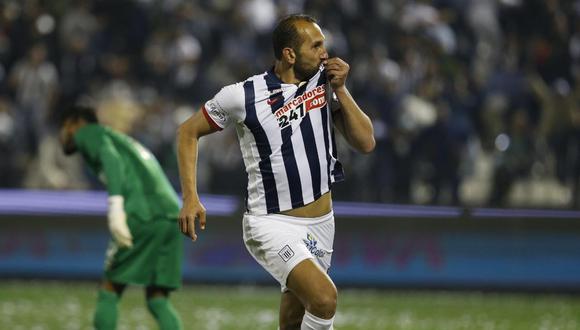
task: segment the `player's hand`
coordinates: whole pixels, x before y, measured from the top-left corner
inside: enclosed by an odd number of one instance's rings
[[[350,66],[344,61],[337,57],[333,57],[322,62],[325,68],[326,74],[329,80],[331,87],[335,90],[344,86],[350,69]]]
[[[133,240],[129,227],[128,227],[126,214],[124,210],[124,197],[117,195],[115,196],[110,196],[108,199],[108,226],[110,231],[113,238],[119,246],[131,248],[133,244],[132,240]]]
[[[206,211],[204,207],[199,200],[185,200],[179,215],[179,224],[181,232],[188,237],[195,241],[197,240],[197,236],[196,232],[195,221],[197,218],[201,230],[205,230],[206,220]]]

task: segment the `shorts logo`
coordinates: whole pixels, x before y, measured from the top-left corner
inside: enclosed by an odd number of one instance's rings
[[[307,239],[302,239],[305,244],[307,248],[311,253],[313,256],[321,258],[325,256],[326,252],[322,250],[317,248],[317,243],[318,243],[316,239],[312,234],[308,233],[307,234]]]
[[[293,250],[287,245],[286,244],[278,253],[278,254],[282,259],[285,263],[286,262],[291,259],[294,255],[295,254]]]

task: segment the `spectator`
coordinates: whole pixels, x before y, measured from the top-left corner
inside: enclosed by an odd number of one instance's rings
[[[13,136],[1,143],[5,148],[12,143],[21,144],[23,153],[10,158],[8,168],[24,168],[23,164],[36,157],[54,110],[79,102],[95,104],[105,121],[143,141],[168,166],[172,166],[171,138],[167,135],[181,109],[195,107],[199,101],[210,97],[217,88],[240,80],[257,71],[266,71],[271,64],[268,32],[278,17],[294,12],[305,12],[316,16],[324,27],[329,51],[357,67],[351,78],[349,89],[368,111],[376,126],[377,152],[371,156],[360,158],[346,172],[365,188],[365,194],[353,194],[352,190],[337,188],[336,193],[339,198],[367,201],[418,203],[426,202],[484,204],[490,199],[484,183],[494,179],[482,166],[472,166],[470,172],[465,172],[466,144],[471,145],[470,162],[481,165],[496,154],[495,140],[499,134],[512,134],[511,108],[526,112],[528,135],[538,127],[540,143],[547,147],[535,155],[546,166],[554,156],[556,167],[545,166],[545,175],[557,178],[557,185],[573,194],[572,204],[557,204],[563,208],[578,202],[580,155],[575,112],[580,82],[580,6],[578,1],[496,1],[492,0],[340,1],[317,0],[284,2],[276,0],[203,1],[80,0],[76,1],[0,0],[0,95],[11,110],[2,114],[2,123],[12,122]],[[209,192],[230,192],[221,175],[209,175],[212,169],[228,172],[244,167],[238,157],[217,153],[207,160],[208,180],[203,186]],[[419,93],[426,81],[434,82],[437,92],[426,98]],[[418,152],[433,143],[434,135],[445,143],[435,144],[440,153]],[[430,125],[413,126],[414,121],[429,112]],[[15,175],[5,185],[23,186],[20,176]],[[538,78],[546,86],[543,93],[537,83]],[[462,195],[463,185],[469,185],[469,192]],[[420,196],[426,187],[430,194]]]
[[[40,140],[46,132],[50,112],[55,101],[58,90],[58,75],[57,70],[54,64],[48,60],[47,47],[43,44],[39,43],[34,45],[29,49],[27,57],[16,63],[10,74],[10,85],[15,94],[16,104],[16,116],[18,140],[21,142],[21,149],[27,154],[32,156],[37,151]]]
[[[507,132],[497,136],[495,144],[497,149],[494,167],[493,182],[490,197],[489,204],[493,206],[507,206],[510,189],[516,180],[528,176],[531,170],[534,158],[534,141],[532,132],[526,110],[518,109],[507,118],[510,124]]]

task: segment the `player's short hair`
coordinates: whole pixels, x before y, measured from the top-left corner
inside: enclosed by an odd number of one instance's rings
[[[304,21],[313,23],[317,23],[316,19],[308,15],[302,14],[291,14],[281,19],[276,26],[273,32],[272,36],[273,48],[276,59],[280,60],[282,56],[282,50],[287,47],[290,47],[297,50],[303,41],[295,25],[296,21]]]
[[[61,127],[67,120],[72,120],[76,121],[79,120],[83,120],[89,123],[98,123],[98,120],[95,109],[87,106],[76,105],[68,108],[61,114],[59,123]]]

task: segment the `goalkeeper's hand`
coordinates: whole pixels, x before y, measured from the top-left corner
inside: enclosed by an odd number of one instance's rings
[[[131,233],[127,224],[127,219],[126,214],[124,210],[124,200],[123,196],[117,195],[108,197],[108,226],[113,238],[119,246],[124,247],[132,247],[132,237]]]

